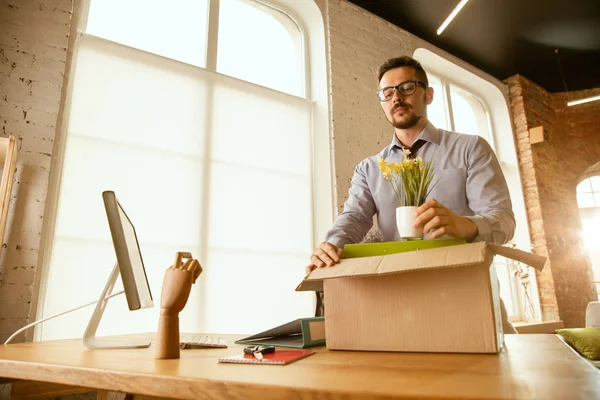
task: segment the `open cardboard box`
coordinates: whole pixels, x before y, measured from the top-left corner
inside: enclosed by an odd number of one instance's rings
[[[328,349],[348,350],[422,352],[495,353],[501,351],[503,340],[499,290],[495,269],[491,264],[494,256],[499,255],[522,262],[539,270],[544,266],[546,258],[508,247],[479,242],[466,244],[380,256],[345,259],[333,267],[318,268],[308,275],[295,290],[300,291],[324,291],[326,342]]]

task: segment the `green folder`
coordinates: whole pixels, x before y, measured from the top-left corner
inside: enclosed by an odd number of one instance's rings
[[[267,345],[296,348],[303,348],[325,345],[325,326],[324,317],[312,317],[310,318],[301,318],[263,332],[236,341],[235,344]]]
[[[386,255],[404,252],[428,249],[463,244],[467,243],[465,239],[451,239],[414,240],[398,242],[382,242],[355,244],[349,244],[344,246],[344,258],[354,258]]]

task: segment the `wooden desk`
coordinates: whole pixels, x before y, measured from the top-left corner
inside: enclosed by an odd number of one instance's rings
[[[180,360],[154,360],[154,348],[134,350],[87,350],[79,339],[0,346],[0,376],[10,378],[56,383],[167,398],[192,399],[393,399],[556,399],[600,399],[600,373],[553,335],[506,335],[506,348],[498,355],[344,352],[317,348],[319,353],[286,366],[218,364],[217,357],[242,353],[242,346],[232,344],[236,337],[226,336],[231,347],[226,349],[182,350]],[[153,335],[141,335],[151,340]]]

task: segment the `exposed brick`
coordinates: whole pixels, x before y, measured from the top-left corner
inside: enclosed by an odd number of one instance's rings
[[[25,119],[24,114],[24,110],[22,106],[18,106],[13,104],[0,102],[0,119],[17,120]]]
[[[598,299],[592,280],[592,275],[589,260],[579,240],[580,220],[575,194],[575,186],[586,169],[595,166],[600,158],[600,103],[590,103],[583,107],[566,107],[567,96],[563,93],[551,94],[535,84],[518,75],[505,80],[509,88],[510,109],[512,114],[520,169],[522,173],[526,206],[530,220],[530,231],[535,250],[545,252],[549,260],[543,274],[537,274],[541,305],[545,318],[555,313],[556,318],[562,319],[567,327],[583,326],[587,302]],[[548,137],[547,141],[530,146],[526,133],[520,130],[526,126],[531,127],[543,125]],[[599,89],[571,93],[571,97],[584,97],[600,93]]]
[[[5,61],[12,64],[12,63],[17,64],[24,67],[32,67],[35,59],[33,55],[20,51],[14,50],[7,48],[3,48],[5,49],[0,49],[0,61]]]
[[[29,265],[15,266],[5,271],[4,270],[3,279],[4,284],[11,284],[16,285],[23,284],[23,282],[33,282],[35,271],[36,263]]]
[[[15,135],[18,145],[17,167],[10,201],[3,246],[0,256],[0,335],[2,342],[13,332],[27,323],[31,305],[33,284],[39,258],[39,250],[51,158],[60,103],[70,27],[72,0],[0,0],[0,136]],[[23,334],[16,340],[23,340]]]
[[[32,291],[31,283],[27,284],[15,284],[5,283],[0,292],[0,302],[27,302],[31,301],[31,289]]]
[[[29,302],[11,301],[5,302],[0,302],[0,321],[7,319],[21,319],[23,315],[27,315],[29,311],[30,304]]]
[[[49,112],[42,108],[38,106],[32,102],[30,107],[26,109],[27,115],[24,119],[25,121],[29,121],[30,123],[44,127],[56,126],[58,116],[56,111]],[[48,104],[56,106],[54,110],[58,110],[60,103],[55,101]]]
[[[41,70],[32,68],[24,67],[17,65],[12,71],[10,75],[22,80],[41,82],[48,82],[56,84],[62,84],[63,78],[63,73],[59,70]],[[64,63],[63,65],[63,72],[64,70]]]

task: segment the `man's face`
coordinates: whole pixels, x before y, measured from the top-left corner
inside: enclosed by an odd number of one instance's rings
[[[433,101],[433,89],[429,88],[425,89],[422,85],[417,85],[416,91],[410,95],[403,96],[396,90],[393,91],[393,96],[389,100],[380,102],[387,118],[394,127],[400,129],[408,129],[416,125],[422,118],[426,116],[426,107]],[[417,77],[416,72],[412,67],[400,67],[387,71],[383,76],[379,84],[380,89],[387,87],[391,87],[396,86],[408,81],[420,81]]]

